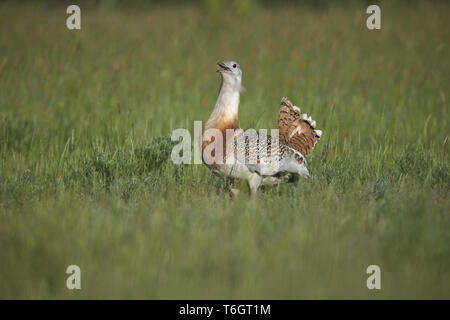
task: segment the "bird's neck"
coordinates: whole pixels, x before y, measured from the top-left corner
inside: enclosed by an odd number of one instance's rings
[[[222,77],[222,80],[218,98],[217,99],[215,106],[209,118],[205,124],[205,129],[214,128],[221,130],[230,129],[234,129],[238,128],[238,114],[240,99],[240,84],[234,82],[226,81]]]

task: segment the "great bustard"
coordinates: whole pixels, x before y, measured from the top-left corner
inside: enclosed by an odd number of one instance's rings
[[[282,99],[279,111],[278,124],[279,136],[274,136],[257,134],[253,136],[238,127],[238,115],[242,78],[242,72],[238,63],[231,61],[217,63],[221,77],[221,87],[215,106],[209,118],[204,125],[201,140],[202,158],[204,163],[215,172],[234,179],[243,179],[247,180],[252,194],[255,194],[261,185],[272,185],[292,180],[299,176],[309,177],[305,159],[312,151],[322,134],[320,130],[315,129],[316,122],[309,117],[285,98]],[[239,191],[232,187],[231,191],[235,196]]]

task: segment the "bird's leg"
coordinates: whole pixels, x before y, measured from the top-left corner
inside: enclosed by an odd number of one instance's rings
[[[239,180],[234,178],[230,178],[229,181],[230,194],[233,199],[238,197],[240,192],[240,189],[238,188],[240,184],[240,182]]]
[[[239,194],[240,194],[240,190],[236,188],[232,188],[230,189],[231,197],[234,199],[238,198]]]
[[[262,182],[262,178],[256,173],[253,173],[248,176],[248,182],[250,190],[252,196],[256,194],[258,189]]]

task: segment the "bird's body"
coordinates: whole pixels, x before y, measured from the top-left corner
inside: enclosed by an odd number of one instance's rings
[[[298,176],[309,177],[309,173],[306,166],[306,156],[310,154],[321,135],[321,131],[315,129],[315,121],[301,113],[300,109],[293,105],[287,99],[283,98],[280,106],[278,124],[279,136],[273,136],[252,130],[245,131],[239,128],[238,121],[242,73],[237,63],[232,61],[217,63],[221,68],[222,83],[217,101],[213,111],[203,127],[201,142],[203,161],[215,172],[234,179],[244,179],[248,181],[252,195],[256,192],[261,185],[272,185],[296,179]],[[221,143],[217,143],[217,139],[221,139]]]

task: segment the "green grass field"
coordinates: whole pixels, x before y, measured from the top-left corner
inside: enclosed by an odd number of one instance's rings
[[[213,299],[406,298],[450,298],[450,175],[449,142],[450,6],[441,2],[410,4],[390,1],[382,3],[382,30],[372,32],[366,28],[366,3],[318,7],[256,5],[245,15],[234,15],[231,10],[221,10],[217,16],[198,5],[101,8],[91,5],[81,6],[82,30],[72,32],[65,27],[66,6],[0,3],[0,299],[64,298]],[[193,120],[206,120],[215,103],[220,82],[215,62],[234,59],[242,65],[245,91],[241,98],[240,126],[244,128],[276,128],[280,97],[286,96],[316,120],[324,135],[308,161],[311,179],[264,190],[253,199],[244,191],[239,199],[231,200],[224,180],[211,174],[204,165],[175,166],[170,159],[170,133],[177,128],[193,129]],[[74,263],[82,268],[81,290],[67,290],[65,268]],[[373,264],[381,266],[381,290],[366,289],[366,267]]]

